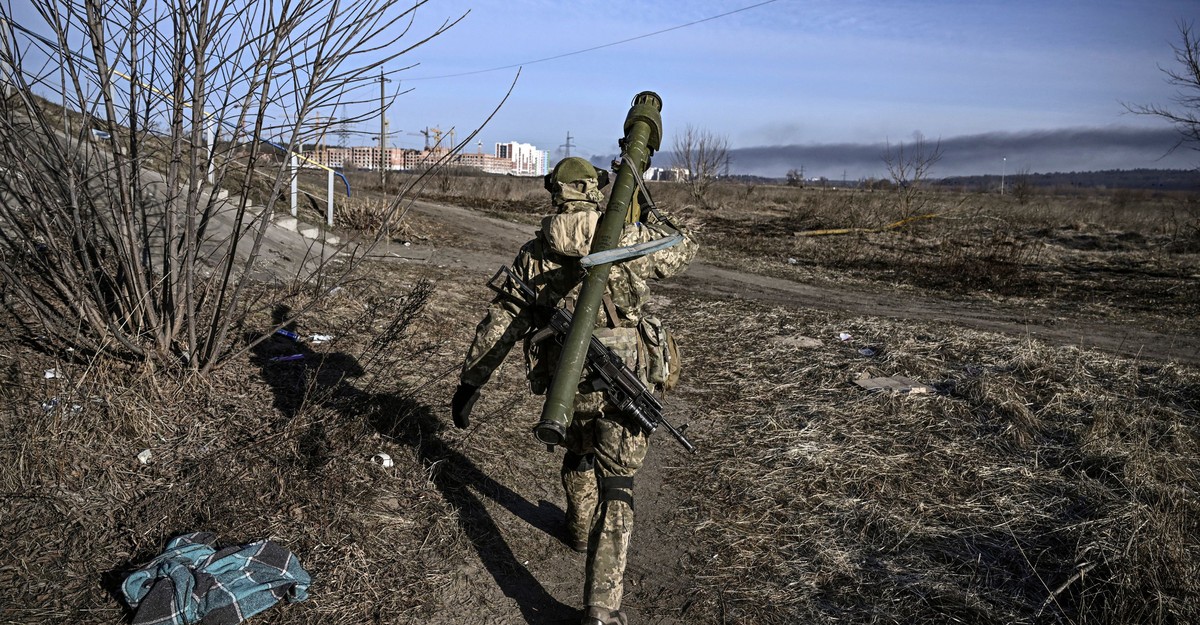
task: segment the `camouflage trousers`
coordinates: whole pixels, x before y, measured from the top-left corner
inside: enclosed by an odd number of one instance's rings
[[[632,420],[610,409],[596,410],[583,401],[577,410],[566,436],[567,459],[563,465],[562,478],[568,502],[567,509],[568,530],[573,538],[587,536],[587,553],[584,594],[584,606],[616,610],[620,608],[623,594],[623,579],[634,518],[632,491],[633,477],[642,465],[648,449],[648,437]]]

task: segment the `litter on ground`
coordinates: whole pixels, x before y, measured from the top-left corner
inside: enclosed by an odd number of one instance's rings
[[[909,378],[901,376],[894,376],[890,377],[883,377],[856,379],[854,383],[863,388],[873,392],[888,391],[899,394],[923,394],[931,392],[931,387],[914,381]]]

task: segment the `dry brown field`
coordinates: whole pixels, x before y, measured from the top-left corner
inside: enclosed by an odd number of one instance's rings
[[[651,186],[659,205],[696,229],[703,251],[685,278],[656,288],[653,306],[679,336],[686,364],[683,384],[663,400],[672,422],[687,423],[700,452],[687,456],[670,438],[656,433],[647,466],[637,479],[638,519],[626,588],[631,623],[980,623],[1200,623],[1200,353],[1200,195],[1141,192],[1036,193],[1023,202],[989,193],[928,192],[920,213],[937,216],[877,232],[902,217],[888,193],[719,184],[704,207],[666,183]],[[46,352],[9,317],[0,340],[0,623],[120,623],[130,618],[117,593],[120,580],[181,532],[212,531],[231,544],[270,537],[295,552],[314,579],[308,602],[276,607],[255,618],[260,623],[572,623],[578,620],[583,560],[562,542],[558,455],[545,452],[529,433],[542,404],[528,393],[515,356],[485,390],[470,430],[455,430],[447,414],[457,367],[490,294],[483,283],[530,233],[545,209],[539,180],[451,176],[426,178],[409,191],[423,195],[348,283],[293,327],[301,336],[332,335],[322,344],[274,338],[201,380]],[[354,178],[356,197],[339,208],[342,235],[378,225],[371,212],[412,180],[396,178],[383,190],[365,174]],[[256,295],[261,312],[240,330],[240,341],[258,336],[290,292],[264,284]],[[921,394],[871,393],[854,380],[903,375],[929,387]],[[797,233],[830,228],[860,229],[843,235],[808,236]],[[396,461],[386,468],[371,460],[381,452]]]

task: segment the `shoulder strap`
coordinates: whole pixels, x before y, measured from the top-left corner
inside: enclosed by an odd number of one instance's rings
[[[606,293],[602,300],[610,328],[616,328],[619,320],[618,312],[610,296]]]

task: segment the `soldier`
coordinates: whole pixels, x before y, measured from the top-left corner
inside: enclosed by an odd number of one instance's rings
[[[587,254],[603,208],[601,188],[607,183],[607,171],[598,171],[586,160],[574,156],[561,161],[544,180],[557,213],[544,219],[536,236],[521,248],[514,262],[514,273],[536,291],[536,304],[523,307],[503,292],[492,300],[467,353],[451,407],[455,425],[467,428],[470,412],[484,385],[517,341],[523,339],[529,380],[533,393],[546,394],[557,362],[558,344],[554,339],[536,340],[553,306],[572,308],[584,274],[578,259]],[[573,415],[564,440],[565,453],[561,473],[567,500],[566,526],[569,544],[577,551],[587,553],[584,595],[585,607],[584,625],[627,624],[620,608],[623,591],[622,581],[633,520],[633,479],[647,452],[648,436],[636,421],[605,401],[603,392],[589,391],[589,379],[584,379],[575,398]],[[652,254],[613,265],[606,285],[603,310],[598,316],[594,336],[617,353],[649,388],[665,388],[677,377],[673,360],[674,343],[657,319],[642,313],[649,294],[646,279],[671,277],[683,271],[696,253],[697,244],[684,228],[684,242]],[[643,221],[630,220],[622,230],[620,246],[629,246],[668,236],[674,232],[651,214]]]

